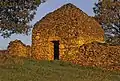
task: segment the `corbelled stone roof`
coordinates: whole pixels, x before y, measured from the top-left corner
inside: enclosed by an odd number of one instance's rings
[[[70,3],[65,5],[64,5],[60,8],[51,13],[48,14],[40,20],[40,21],[36,23],[34,28],[33,30],[33,34],[38,31],[38,32],[42,31],[40,32],[46,32],[47,29],[47,31],[51,30],[55,30],[55,35],[59,35],[62,33],[68,32],[73,33],[76,35],[81,36],[86,38],[87,36],[87,38],[90,37],[103,38],[104,36],[104,32],[100,25],[91,17],[90,17],[85,13],[81,10],[72,4]],[[63,35],[61,35],[61,36],[65,36]],[[102,38],[101,42],[103,40]],[[53,32],[52,33],[53,35]]]

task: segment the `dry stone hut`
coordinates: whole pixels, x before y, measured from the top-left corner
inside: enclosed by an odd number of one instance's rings
[[[68,59],[72,60],[72,58],[75,58],[75,54],[79,51],[76,51],[77,48],[78,50],[80,46],[84,44],[90,43],[94,41],[103,42],[104,40],[104,32],[100,25],[91,17],[90,17],[81,10],[72,4],[70,3],[65,5],[64,5],[60,8],[51,13],[48,14],[38,22],[35,25],[32,32],[32,57],[36,58],[37,59],[44,60],[48,60],[59,59],[64,60]]]

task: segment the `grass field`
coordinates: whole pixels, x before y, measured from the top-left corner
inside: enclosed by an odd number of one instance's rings
[[[3,64],[3,61],[0,62],[0,81],[120,81],[120,72],[110,71],[103,70],[99,68],[88,67],[78,66],[80,65],[75,65],[70,63],[59,61],[37,61],[30,59],[25,59],[13,58],[9,58],[11,59],[7,59]],[[12,61],[15,60],[17,61]]]

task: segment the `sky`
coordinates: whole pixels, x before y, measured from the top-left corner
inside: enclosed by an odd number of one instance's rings
[[[40,4],[40,5],[37,9],[35,17],[35,18],[29,23],[33,25],[43,17],[47,14],[54,11],[55,10],[59,8],[63,5],[68,3],[72,3],[73,4],[79,8],[90,16],[94,16],[93,9],[92,8],[94,7],[94,3],[98,1],[96,0],[47,0],[47,2]],[[17,39],[22,41],[23,43],[27,45],[31,45],[32,42],[31,37],[32,33],[29,33],[31,34],[27,36],[22,34],[23,35],[13,35],[9,38],[4,39],[4,38],[0,36],[0,50],[3,49],[7,49],[7,47],[10,41],[13,41]]]

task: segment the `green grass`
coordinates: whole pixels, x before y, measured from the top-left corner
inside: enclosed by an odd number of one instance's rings
[[[0,81],[120,81],[120,72],[114,71],[108,71],[100,69],[101,68],[85,67],[81,66],[72,64],[70,63],[59,61],[37,61],[29,59],[24,59],[14,58],[16,59],[11,58],[9,59],[8,59],[3,63],[1,60],[0,67]],[[12,60],[16,60],[17,61],[12,61]]]

